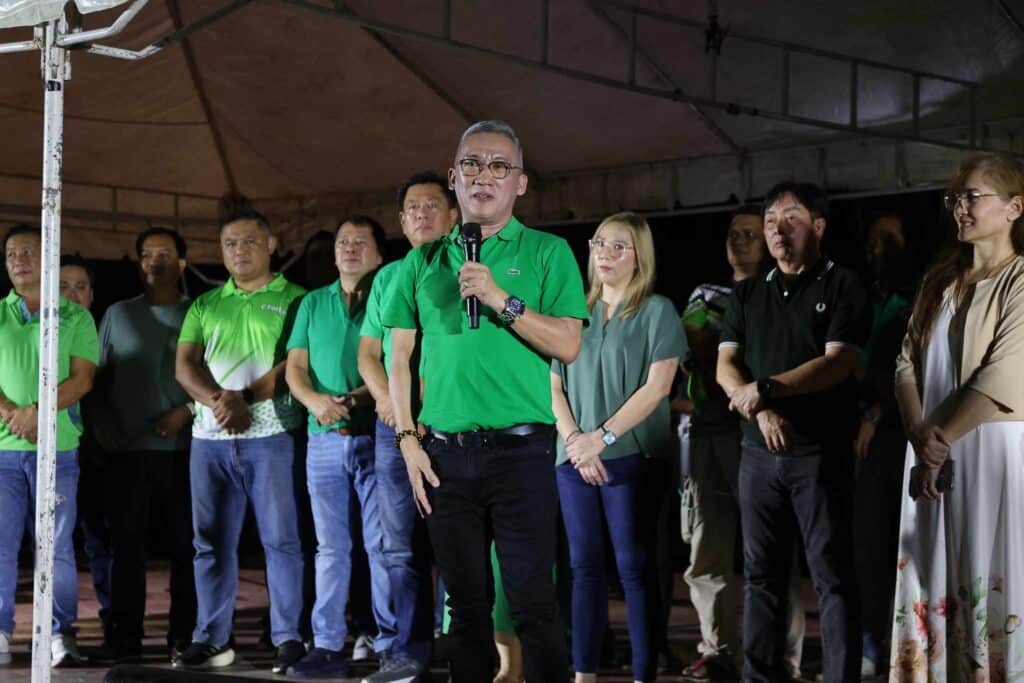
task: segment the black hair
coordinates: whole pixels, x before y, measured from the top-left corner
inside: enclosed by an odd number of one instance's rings
[[[802,205],[807,208],[812,218],[827,218],[828,208],[827,195],[820,187],[812,183],[787,180],[779,183],[772,187],[765,196],[762,206],[761,216],[781,197],[786,194],[791,194]]]
[[[447,201],[450,209],[455,207],[457,203],[456,197],[454,191],[450,189],[447,180],[435,172],[429,170],[414,174],[403,182],[398,191],[398,202],[400,210],[404,205],[404,200],[410,188],[415,185],[426,184],[434,184],[440,187]]]
[[[337,235],[325,230],[319,230],[311,235],[306,242],[303,249],[303,254],[307,253],[314,244],[321,243],[326,243],[332,245]]]
[[[60,267],[81,267],[86,274],[91,287],[95,290],[96,278],[95,268],[85,259],[78,254],[63,254],[60,258]]]
[[[136,238],[135,247],[137,256],[141,261],[143,245],[146,239],[153,236],[167,236],[171,238],[175,246],[178,259],[182,259],[186,258],[187,252],[187,244],[183,237],[176,231],[170,228],[158,226],[154,226],[146,229]]]
[[[758,217],[759,219],[763,218],[763,208],[755,204],[744,204],[733,210],[730,216],[730,222],[738,216],[745,216],[749,215]]]
[[[270,231],[270,223],[264,214],[249,208],[244,208],[233,212],[222,219],[219,227],[221,232],[230,224],[236,222],[246,220],[255,222],[263,229],[268,232]]]
[[[370,228],[372,235],[379,253],[383,259],[385,258],[386,246],[387,241],[386,234],[381,224],[370,216],[359,214],[355,214],[344,217],[338,221],[335,233],[335,238],[344,224],[349,223],[358,226],[366,227]]]
[[[32,225],[21,223],[23,224],[16,224],[9,229],[4,238],[4,250],[6,251],[7,244],[10,238],[15,236],[24,234],[36,236],[41,242],[42,238],[42,234],[40,229]]]

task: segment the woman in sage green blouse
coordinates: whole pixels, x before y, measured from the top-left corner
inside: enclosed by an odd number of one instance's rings
[[[642,217],[626,211],[604,219],[590,241],[588,306],[591,314],[577,359],[568,366],[553,360],[551,377],[553,405],[559,435],[556,477],[569,546],[572,575],[573,661],[577,683],[589,683],[595,680],[601,642],[607,623],[607,584],[605,574],[603,523],[607,523],[625,596],[632,651],[633,678],[637,681],[654,681],[656,664],[648,624],[644,550],[637,540],[637,500],[647,457],[673,445],[667,397],[685,344],[678,315],[670,300],[652,293],[655,278],[654,247],[649,227]]]

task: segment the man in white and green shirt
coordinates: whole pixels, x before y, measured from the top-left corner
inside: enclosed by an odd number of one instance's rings
[[[6,266],[13,288],[0,303],[0,496],[0,665],[10,663],[10,641],[14,628],[17,557],[26,524],[34,530],[32,515],[36,493],[36,478],[41,290],[41,236],[39,230],[28,226],[14,226],[4,239]],[[78,446],[83,427],[77,404],[90,391],[98,357],[96,327],[89,312],[61,296],[59,303],[59,341],[57,354],[56,501],[54,536],[52,664],[56,666],[81,663],[76,645],[74,623],[77,617],[77,577],[72,536],[76,520],[76,504],[79,473]]]
[[[272,669],[280,674],[304,654],[299,628],[303,604],[304,559],[301,545],[294,478],[295,444],[290,432],[304,424],[303,407],[288,393],[283,380],[286,339],[304,290],[270,271],[270,257],[277,245],[265,216],[248,210],[230,217],[222,224],[220,237],[223,259],[231,278],[227,283],[197,298],[187,313],[179,336],[175,376],[196,403],[190,468],[196,555],[194,562],[199,612],[191,646],[174,658],[174,666],[190,668],[224,667],[232,663],[235,656],[229,645],[238,580],[237,547],[248,502],[252,504],[265,553],[270,600],[271,638],[278,651]]]

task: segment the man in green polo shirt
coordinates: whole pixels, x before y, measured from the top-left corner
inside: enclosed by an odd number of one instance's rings
[[[283,380],[285,343],[304,290],[270,271],[270,257],[277,245],[265,216],[250,210],[229,216],[222,224],[220,238],[223,260],[231,277],[227,283],[200,296],[192,304],[181,327],[176,358],[176,379],[197,403],[191,447],[190,478],[196,551],[194,561],[198,608],[197,622],[190,647],[173,658],[175,667],[206,668],[229,666],[235,658],[229,642],[238,583],[237,547],[248,502],[252,504],[266,557],[272,640],[277,649],[272,669],[279,674],[305,654],[300,635],[304,566],[293,471],[295,457],[292,431],[300,427],[304,417],[301,405],[288,393]]]
[[[390,298],[401,261],[393,261],[377,271],[368,299],[359,350],[359,371],[375,401],[377,417],[375,432],[375,469],[380,507],[385,562],[388,569],[397,630],[389,659],[379,672],[367,678],[368,683],[387,683],[402,673],[416,675],[426,670],[430,660],[434,627],[432,564],[425,526],[418,515],[404,460],[394,440],[394,413],[389,393],[387,372],[391,343],[391,330],[381,324],[382,303]],[[458,217],[454,194],[448,187],[446,179],[431,171],[414,174],[399,188],[400,221],[403,232],[414,249],[448,234]],[[418,384],[414,383],[412,393],[418,408]]]
[[[14,287],[0,305],[0,481],[0,664],[10,663],[10,642],[14,627],[18,551],[27,522],[34,529],[32,512],[35,508],[41,290],[41,236],[38,229],[23,225],[12,228],[4,239],[7,273]],[[59,328],[57,408],[56,505],[54,537],[52,665],[58,666],[81,663],[76,645],[74,623],[77,617],[77,576],[72,536],[76,519],[76,503],[79,472],[77,451],[82,428],[77,402],[90,391],[98,357],[97,331],[91,316],[84,308],[61,297],[59,302]]]
[[[564,682],[569,663],[550,570],[554,563],[557,498],[554,479],[553,426],[549,373],[551,357],[570,363],[580,350],[582,323],[589,318],[579,268],[567,244],[557,237],[524,227],[512,214],[516,199],[527,191],[521,146],[512,128],[503,122],[487,121],[471,125],[462,135],[449,176],[465,223],[479,224],[483,238],[479,263],[466,262],[461,225],[446,237],[413,250],[400,267],[393,293],[384,306],[383,325],[392,328],[390,379],[397,435],[418,505],[425,515],[438,564],[447,588],[452,616],[451,670],[454,683],[489,681],[493,673],[489,549],[492,536],[496,544],[501,574],[522,645],[525,678],[533,683]],[[412,413],[410,361],[418,327],[422,329],[422,361],[426,376],[420,421],[431,431],[421,444]],[[473,296],[479,301],[479,329],[470,329],[464,299]]]
[[[384,562],[372,433],[373,400],[358,373],[359,336],[373,274],[382,262],[384,231],[376,221],[366,216],[351,216],[340,221],[333,246],[339,279],[308,294],[300,306],[288,343],[286,378],[292,393],[308,410],[307,480],[317,540],[316,566],[316,599],[312,614],[314,648],[287,671],[291,674],[304,677],[347,677],[348,667],[342,652],[346,634],[345,612],[352,573],[353,526],[361,523],[363,540],[370,566],[372,606],[378,631],[373,648],[385,658],[395,633],[387,570]],[[349,516],[357,500],[362,520]]]

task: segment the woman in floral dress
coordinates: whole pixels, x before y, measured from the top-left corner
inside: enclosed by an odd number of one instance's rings
[[[958,244],[925,275],[897,367],[896,392],[909,442],[904,475],[911,495],[903,501],[890,676],[891,682],[1024,682],[1024,629],[1019,629],[1024,612],[1024,256],[1024,164],[997,156],[978,156],[964,162],[953,179],[945,201],[956,222]],[[943,491],[939,471],[946,460],[952,461],[952,487]]]

